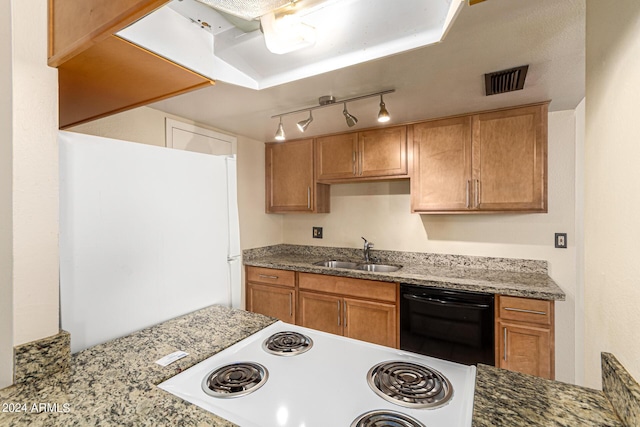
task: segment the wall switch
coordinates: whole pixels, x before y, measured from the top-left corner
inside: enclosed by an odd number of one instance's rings
[[[567,248],[567,234],[565,233],[555,233],[555,248]]]
[[[317,238],[322,239],[323,237],[323,228],[321,227],[314,227],[312,228],[313,232],[313,238]]]

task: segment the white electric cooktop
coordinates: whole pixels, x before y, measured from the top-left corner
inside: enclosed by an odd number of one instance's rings
[[[281,322],[277,322],[162,383],[159,387],[185,400],[243,427],[313,427],[365,425],[471,427],[476,368],[469,366],[325,333]],[[398,362],[412,366],[427,367],[445,376],[449,383],[445,388],[448,400],[426,408],[418,408],[414,405],[383,397],[385,392],[375,392],[367,377],[372,368],[383,362]],[[258,381],[259,385],[234,397],[205,390],[212,381],[209,374],[221,368],[244,361],[259,368],[257,374],[267,377]],[[279,332],[296,332],[310,339],[311,345],[299,354],[284,356],[272,354],[262,347],[266,339]],[[391,411],[419,422],[414,424],[391,424],[354,424],[360,416],[371,411]],[[398,378],[408,380],[409,387],[424,389],[424,384],[430,387],[430,380],[418,380],[401,368]],[[232,380],[245,374],[227,374]]]

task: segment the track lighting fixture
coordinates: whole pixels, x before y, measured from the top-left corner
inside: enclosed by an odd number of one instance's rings
[[[358,121],[356,117],[350,114],[347,110],[346,103],[344,103],[343,115],[345,116],[346,122],[349,127],[353,127]]]
[[[310,109],[309,111],[309,118],[308,118],[297,123],[297,126],[300,131],[303,132],[306,130],[309,125],[313,120],[312,113]]]
[[[286,137],[285,134],[282,122],[282,116],[280,116],[280,121],[275,135],[275,139],[278,141],[284,141]]]
[[[305,132],[313,120],[312,111],[321,108],[327,107],[341,103],[343,104],[343,113],[348,127],[353,127],[358,123],[358,119],[347,111],[347,103],[376,96],[380,96],[380,109],[378,115],[378,122],[384,123],[390,121],[390,116],[387,110],[382,95],[395,92],[395,89],[383,91],[371,94],[354,97],[342,100],[336,102],[335,98],[330,95],[319,97],[319,105],[311,107],[288,112],[272,116],[272,118],[279,118],[279,124],[274,138],[278,141],[285,141],[285,134],[282,122],[282,117],[288,115],[309,111],[309,118],[297,122],[297,127],[301,132]]]
[[[386,108],[385,104],[383,100],[383,96],[384,95],[380,94],[380,110],[378,114],[378,122],[384,123],[389,121],[390,120],[390,116]]]

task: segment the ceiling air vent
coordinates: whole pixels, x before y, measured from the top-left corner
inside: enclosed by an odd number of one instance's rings
[[[528,70],[528,65],[524,65],[519,67],[485,74],[485,82],[486,96],[509,92],[523,89],[526,75]]]

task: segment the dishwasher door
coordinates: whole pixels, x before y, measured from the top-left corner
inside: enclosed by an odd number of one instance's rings
[[[469,365],[480,363],[494,366],[494,295],[401,284],[400,317],[400,345],[401,349]]]

